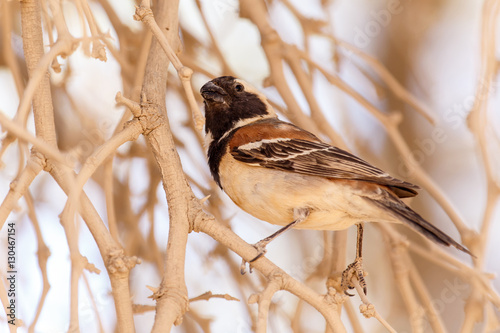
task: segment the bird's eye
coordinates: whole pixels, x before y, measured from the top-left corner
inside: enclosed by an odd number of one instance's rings
[[[235,86],[235,90],[238,92],[242,92],[244,89],[243,85],[241,84],[236,84]]]

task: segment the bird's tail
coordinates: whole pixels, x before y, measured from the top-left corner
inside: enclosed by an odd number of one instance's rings
[[[385,210],[393,216],[399,219],[413,229],[430,239],[440,244],[447,246],[452,246],[474,257],[475,257],[468,249],[456,241],[439,229],[427,221],[403,202],[390,193],[386,192],[387,196],[384,196],[384,200],[368,199],[376,205]]]

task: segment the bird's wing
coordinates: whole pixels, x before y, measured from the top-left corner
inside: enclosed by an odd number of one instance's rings
[[[399,197],[408,197],[416,195],[418,186],[392,177],[388,174],[365,161],[348,152],[320,141],[313,135],[288,123],[280,122],[279,126],[274,126],[273,133],[278,137],[271,137],[267,134],[262,135],[262,126],[254,133],[266,138],[240,145],[230,144],[230,151],[233,157],[240,162],[286,171],[335,179],[367,181],[390,187]],[[280,129],[288,135],[280,137]],[[301,131],[300,135],[293,135],[299,131]],[[294,127],[287,129],[287,124]],[[303,133],[308,133],[309,137]]]

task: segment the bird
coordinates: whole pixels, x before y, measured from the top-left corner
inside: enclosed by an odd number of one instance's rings
[[[322,141],[315,135],[291,123],[280,120],[265,95],[243,80],[230,76],[221,76],[207,82],[200,89],[205,111],[205,137],[209,169],[215,182],[240,208],[256,218],[283,227],[254,245],[259,253],[250,263],[262,257],[266,252],[265,245],[290,228],[321,230],[341,230],[357,225],[356,259],[342,272],[341,288],[347,295],[353,296],[346,291],[355,287],[351,279],[356,276],[366,295],[366,285],[362,263],[362,248],[363,226],[365,222],[402,223],[435,242],[445,246],[452,246],[472,256],[469,250],[429,222],[408,206],[401,199],[417,195],[419,186],[396,178],[349,152]],[[246,263],[243,259],[242,274]]]

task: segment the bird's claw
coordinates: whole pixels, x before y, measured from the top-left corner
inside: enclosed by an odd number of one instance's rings
[[[240,271],[241,275],[247,274],[246,273],[246,267],[247,261],[244,259],[243,258],[240,266]],[[250,273],[252,273],[252,269],[251,265],[249,265],[249,269]]]
[[[365,296],[367,292],[366,282],[364,278],[365,274],[362,263],[362,259],[363,258],[359,257],[345,269],[342,274],[341,284],[341,288],[345,294],[352,297],[354,295],[347,292],[348,289],[354,289],[355,287],[351,280],[354,276],[358,280],[359,284],[363,289]]]
[[[242,262],[240,268],[240,272],[243,276],[246,272],[246,265],[248,262],[249,266],[249,272],[252,273],[252,269],[251,264],[257,260],[265,255],[267,251],[266,248],[267,243],[264,239],[252,245],[258,252],[257,256],[256,256],[252,259],[249,261],[244,260],[246,259],[242,259]]]

